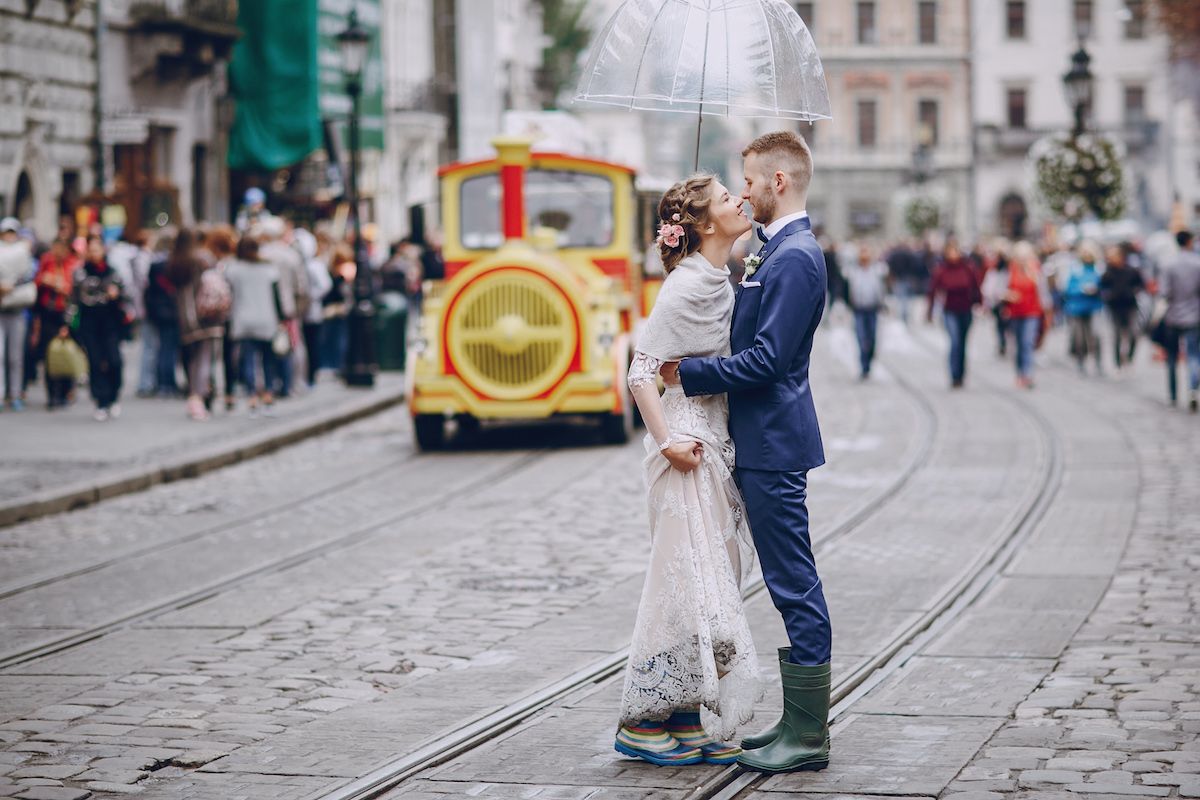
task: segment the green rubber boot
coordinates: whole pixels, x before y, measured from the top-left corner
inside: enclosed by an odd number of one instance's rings
[[[740,745],[743,750],[749,750],[763,747],[770,743],[779,735],[783,722],[782,717],[768,728],[760,733],[747,736],[741,740]],[[778,647],[778,659],[781,664],[788,661],[791,647]]]
[[[781,660],[784,707],[779,733],[775,739],[765,746],[744,752],[738,759],[738,764],[746,770],[768,773],[823,770],[828,766],[830,753],[828,717],[830,705],[831,671],[829,663],[817,666],[802,666]]]

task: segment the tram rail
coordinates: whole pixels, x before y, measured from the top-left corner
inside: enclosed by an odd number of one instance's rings
[[[506,461],[470,480],[455,484],[422,502],[407,506],[401,511],[373,519],[341,534],[197,588],[171,596],[130,612],[119,614],[83,630],[34,645],[0,653],[0,671],[67,651],[110,634],[209,599],[260,577],[282,572],[369,540],[386,532],[389,526],[435,511],[454,498],[476,489],[493,488],[497,483],[511,480],[547,456],[552,450],[540,449],[529,452],[514,463]],[[169,542],[156,547],[143,548],[137,555],[169,549],[178,543]],[[39,588],[69,579],[69,574],[56,578],[35,582]],[[246,515],[242,525],[264,518],[262,512]],[[216,533],[217,529],[208,529],[190,536],[194,539]],[[111,563],[118,563],[131,557],[127,555]],[[228,533],[228,523],[218,531]],[[344,491],[350,482],[337,485]]]

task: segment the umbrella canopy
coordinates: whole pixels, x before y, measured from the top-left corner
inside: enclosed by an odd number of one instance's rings
[[[575,100],[617,105],[633,109],[813,120],[830,118],[830,105],[824,73],[812,36],[797,13],[786,0],[625,0],[595,40]]]

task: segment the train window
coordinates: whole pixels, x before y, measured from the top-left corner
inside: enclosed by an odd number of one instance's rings
[[[547,227],[558,231],[558,247],[563,248],[596,248],[611,245],[614,233],[614,189],[610,179],[599,175],[561,170],[531,169],[525,173],[525,204],[528,226],[533,227]],[[499,246],[503,241],[500,216],[501,190],[498,174],[486,174],[467,179],[461,185],[461,243],[467,249],[491,249]]]

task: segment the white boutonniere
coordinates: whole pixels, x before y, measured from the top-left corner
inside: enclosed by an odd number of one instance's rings
[[[743,259],[744,263],[744,279],[748,279],[752,277],[762,262],[762,258],[756,254],[752,254],[747,256]]]

